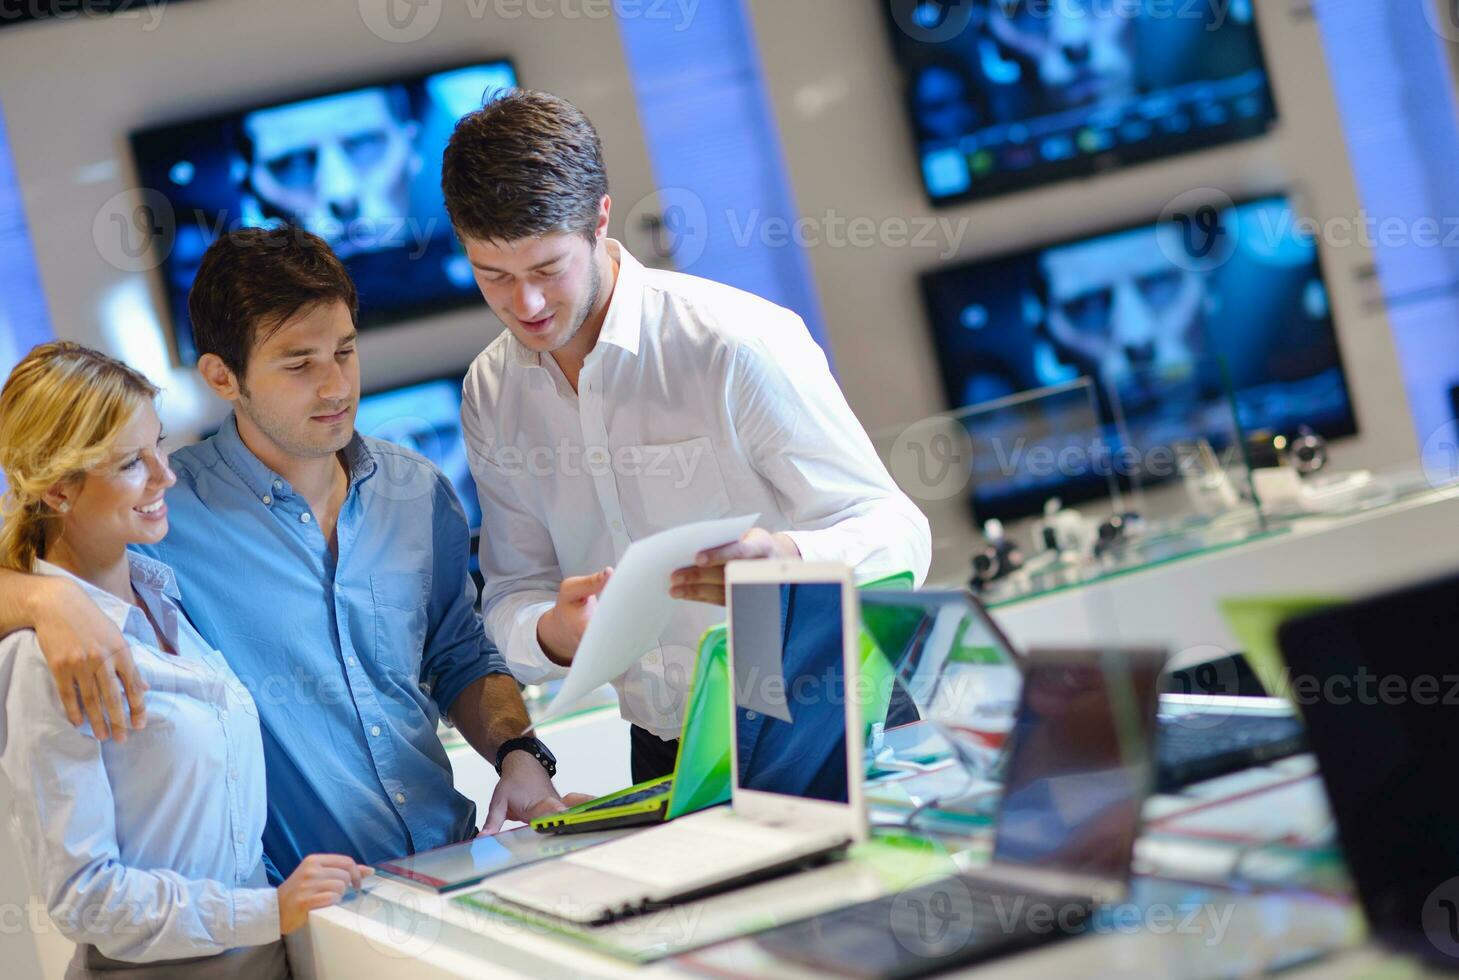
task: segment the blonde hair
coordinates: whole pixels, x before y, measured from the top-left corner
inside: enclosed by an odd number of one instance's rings
[[[104,354],[74,343],[58,342],[37,346],[14,368],[0,393],[0,467],[9,486],[3,501],[3,523],[0,527],[0,567],[29,572],[35,559],[44,556],[47,526],[58,516],[43,498],[56,484],[81,478],[107,458],[121,431],[144,405],[156,397],[159,390],[140,373]]]

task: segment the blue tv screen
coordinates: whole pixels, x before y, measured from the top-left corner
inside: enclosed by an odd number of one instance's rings
[[[449,376],[371,392],[361,398],[356,423],[357,432],[414,450],[436,464],[453,483],[472,532],[479,530],[481,522],[480,504],[470,467],[461,428],[462,374]]]
[[[889,22],[926,193],[935,206],[1006,193],[1264,134],[1277,116],[1254,17],[1254,0],[1199,2],[1155,0],[888,0]]]
[[[1225,428],[1191,432],[1191,420],[1222,400],[1229,384],[1241,430],[1293,435],[1303,425],[1328,438],[1353,435],[1357,427],[1318,250],[1285,196],[1234,204],[1206,205],[1148,224],[928,273],[921,282],[949,408],[982,404],[1086,377],[1096,381],[1099,420],[1114,445],[1116,412],[1123,416],[1126,430],[1143,448],[1206,436],[1219,451],[1232,436],[1228,409]],[[1013,518],[1037,512],[1047,497],[1061,494],[1066,502],[1108,493],[1108,479],[1092,473],[1051,486],[1010,471],[976,484],[973,505],[981,517]]]
[[[451,229],[440,188],[441,159],[456,122],[464,115],[518,84],[515,69],[509,61],[497,60],[236,111],[134,133],[131,139],[141,188],[155,221],[153,235],[180,363],[196,361],[186,299],[204,250],[221,234],[244,227],[291,225],[305,228],[328,240],[354,277],[360,293],[361,325],[364,329],[480,302],[470,266]]]

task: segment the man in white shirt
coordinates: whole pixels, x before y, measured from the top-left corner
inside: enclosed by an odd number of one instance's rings
[[[800,317],[759,297],[708,280],[646,268],[607,235],[611,203],[598,135],[578,109],[554,95],[522,91],[498,99],[460,121],[444,156],[443,187],[448,211],[488,304],[508,328],[473,363],[464,387],[463,429],[483,509],[481,557],[486,625],[519,681],[536,684],[565,674],[613,566],[633,541],[688,522],[758,512],[759,524],[735,544],[703,553],[667,585],[681,602],[659,645],[616,681],[622,715],[633,724],[634,781],[671,773],[697,644],[704,630],[723,620],[725,562],[773,557],[845,562],[864,580],[910,571],[920,585],[930,564],[930,530],[924,514],[893,484]]]

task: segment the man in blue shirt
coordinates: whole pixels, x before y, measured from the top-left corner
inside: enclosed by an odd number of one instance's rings
[[[566,806],[551,784],[555,761],[537,739],[522,737],[531,724],[515,682],[483,631],[468,570],[469,534],[462,508],[448,479],[422,456],[354,432],[359,393],[355,288],[342,264],[321,239],[293,228],[234,232],[220,238],[204,257],[190,300],[201,374],[235,410],[215,437],[172,456],[179,483],[166,496],[172,531],[161,544],[144,550],[177,571],[186,613],[207,641],[222,650],[258,705],[265,743],[269,812],[263,845],[273,873],[285,878],[310,852],[343,853],[369,863],[470,838],[476,831],[475,806],[454,789],[450,764],[435,729],[443,714],[502,775],[485,821],[487,831]],[[74,724],[89,714],[95,732],[120,738],[144,721],[143,692],[121,637],[87,598],[13,572],[0,580],[0,630],[35,627]]]

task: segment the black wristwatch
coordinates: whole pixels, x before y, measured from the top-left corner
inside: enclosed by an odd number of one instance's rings
[[[551,779],[556,773],[556,758],[538,738],[525,736],[512,739],[502,744],[498,751],[495,763],[496,772],[501,776],[503,763],[509,753],[519,750],[524,751],[533,756],[543,767]]]

